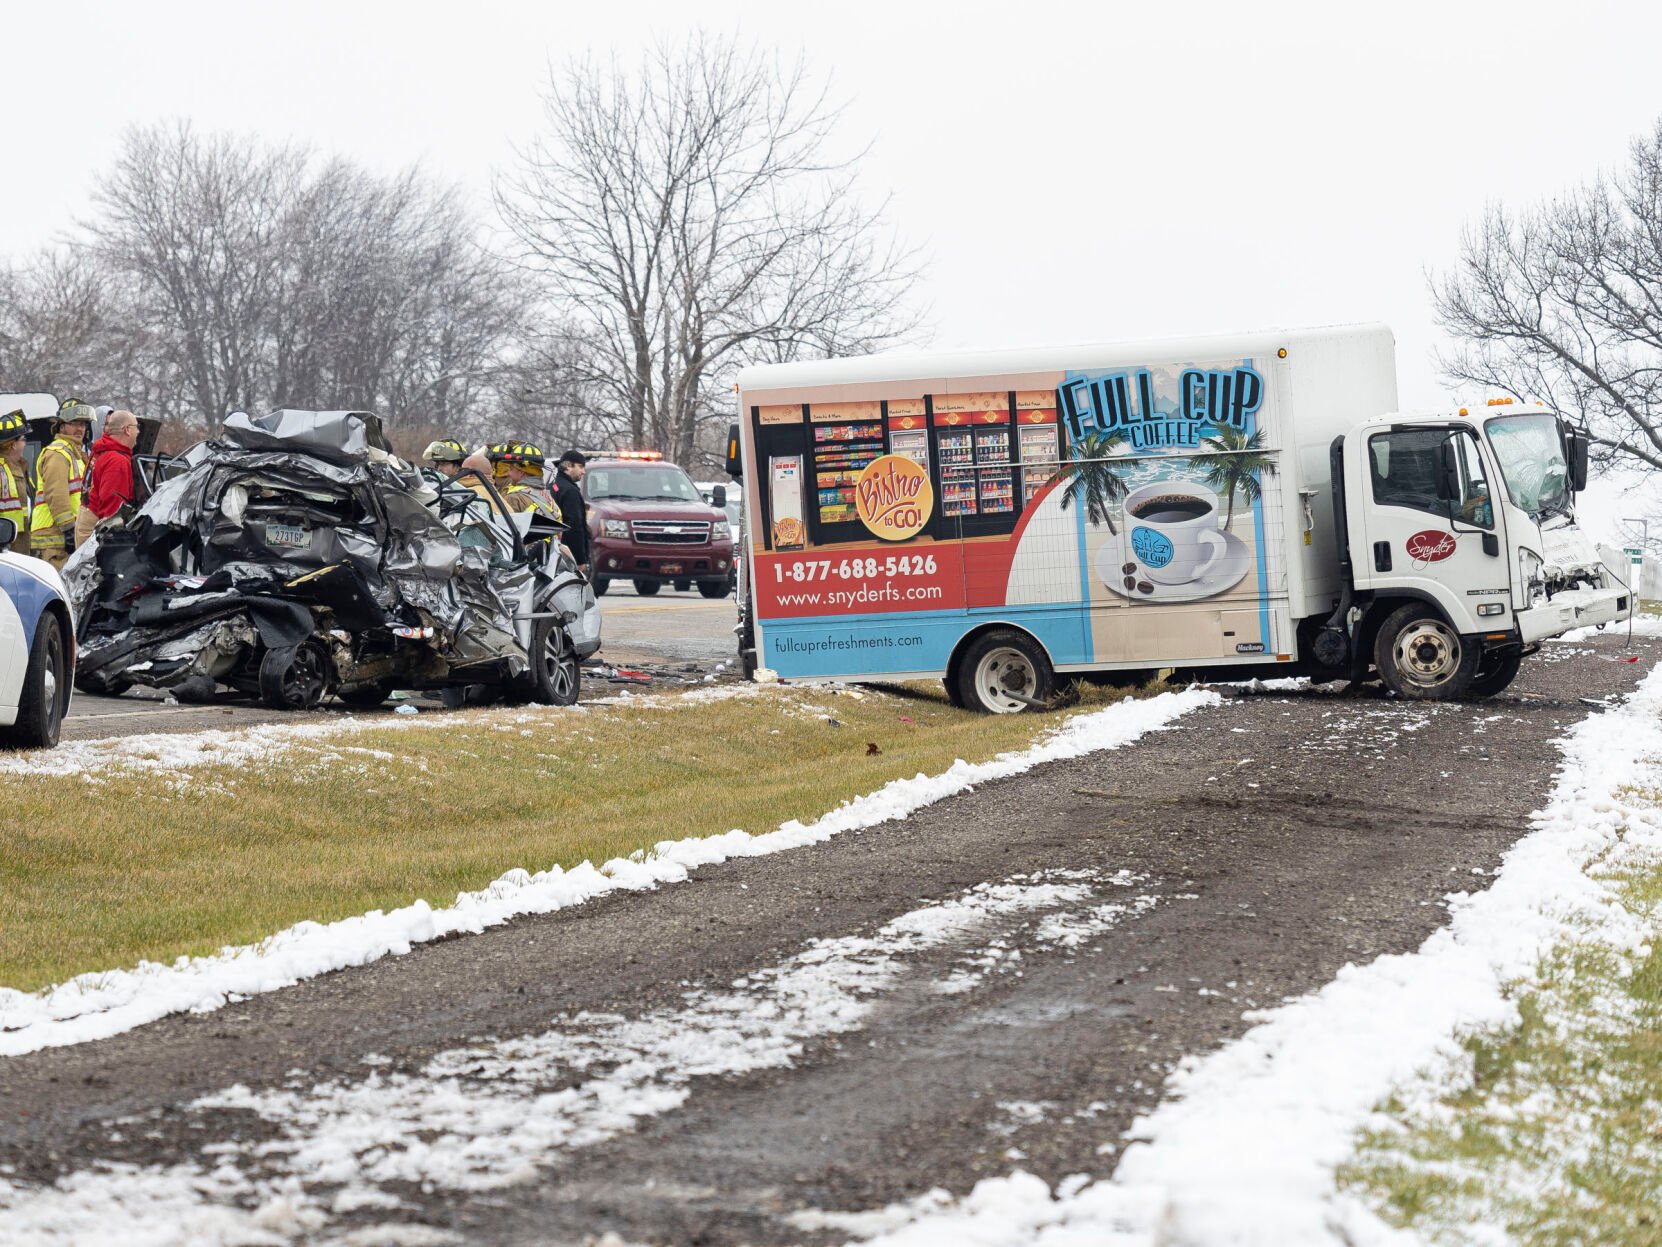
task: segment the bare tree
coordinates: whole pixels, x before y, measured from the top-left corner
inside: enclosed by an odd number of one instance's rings
[[[632,76],[617,66],[578,61],[552,77],[544,100],[546,128],[521,155],[516,169],[497,183],[497,205],[533,269],[547,277],[557,315],[582,346],[562,354],[585,426],[615,443],[655,446],[684,464],[691,460],[700,426],[723,417],[730,377],[742,363],[873,350],[913,332],[917,321],[906,306],[917,275],[916,257],[893,242],[880,210],[867,210],[856,194],[852,163],[828,155],[840,113],[799,63],[787,67],[721,39],[696,34],[676,49],[659,45]]]
[[[1432,280],[1432,290],[1439,321],[1463,342],[1461,349],[1439,361],[1452,378],[1539,400],[1589,426],[1597,462],[1662,472],[1662,123],[1632,142],[1629,165],[1613,179],[1601,178],[1545,203],[1512,214],[1496,205],[1463,234],[1460,260],[1454,272]]]
[[[339,158],[320,164],[309,151],[224,136],[198,136],[187,124],[129,130],[115,166],[94,197],[95,211],[72,246],[83,268],[93,273],[125,349],[127,389],[145,396],[144,410],[175,419],[194,416],[217,422],[228,410],[289,406],[377,410],[395,422],[442,426],[502,405],[496,388],[515,351],[527,302],[526,279],[479,246],[476,225],[456,192],[410,171],[385,179]]]

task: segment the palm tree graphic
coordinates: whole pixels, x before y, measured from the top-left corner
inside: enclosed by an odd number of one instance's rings
[[[1260,500],[1262,492],[1259,475],[1276,473],[1276,466],[1272,456],[1265,452],[1265,433],[1261,428],[1249,436],[1243,431],[1224,426],[1214,426],[1214,435],[1201,438],[1201,444],[1210,454],[1218,456],[1207,469],[1204,479],[1218,494],[1227,494],[1227,513],[1224,527],[1228,529],[1232,522],[1237,490],[1249,504]]]
[[[1074,501],[1082,498],[1088,522],[1094,525],[1105,525],[1110,534],[1117,534],[1112,517],[1112,505],[1126,497],[1128,490],[1113,461],[1126,444],[1124,436],[1118,433],[1093,433],[1076,442],[1072,459],[1061,466],[1059,475],[1067,480],[1061,499],[1062,510],[1067,510]]]

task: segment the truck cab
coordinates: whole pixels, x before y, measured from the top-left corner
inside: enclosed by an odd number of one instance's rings
[[[639,594],[654,595],[666,584],[684,590],[696,585],[704,598],[721,598],[734,592],[734,545],[725,508],[725,486],[715,486],[722,496],[706,501],[682,467],[664,461],[658,452],[641,451],[589,458],[584,484],[591,534],[591,573],[594,592],[604,594],[614,579],[630,580]]]
[[[1546,408],[1500,400],[1445,416],[1389,416],[1360,425],[1334,442],[1333,481],[1343,483],[1334,503],[1346,583],[1341,607],[1315,642],[1316,655],[1357,675],[1371,663],[1388,686],[1405,697],[1432,699],[1491,694],[1511,682],[1520,660],[1543,639],[1577,627],[1625,620],[1635,607],[1636,590],[1621,551],[1597,547],[1575,524],[1575,496],[1586,484],[1588,439]]]

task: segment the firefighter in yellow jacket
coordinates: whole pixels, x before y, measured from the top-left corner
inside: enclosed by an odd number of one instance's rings
[[[504,442],[488,447],[486,453],[506,505],[513,512],[533,510],[556,519],[558,514],[545,490],[541,488],[545,457],[540,448],[532,444]]]
[[[0,415],[0,519],[10,519],[16,526],[15,537],[8,548],[14,553],[29,554],[29,522],[30,498],[25,455],[26,419],[21,409]]]
[[[92,419],[92,408],[78,400],[68,399],[61,404],[55,420],[54,439],[40,451],[35,465],[36,493],[30,520],[30,552],[61,570],[72,549],[74,524],[82,505],[87,467],[84,450],[85,436]]]

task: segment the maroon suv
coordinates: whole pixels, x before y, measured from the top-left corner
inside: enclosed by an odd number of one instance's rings
[[[653,595],[666,583],[685,590],[696,583],[702,596],[715,599],[732,593],[734,552],[728,520],[719,498],[715,508],[705,502],[685,471],[650,451],[616,456],[589,458],[583,489],[588,506],[592,546],[591,571],[594,592],[604,595],[613,579],[631,579],[638,594]]]

